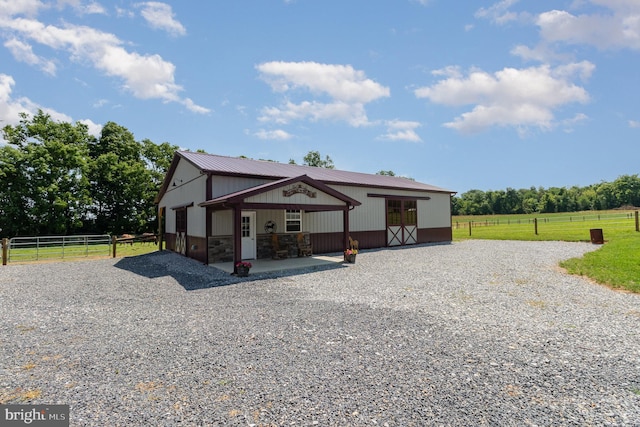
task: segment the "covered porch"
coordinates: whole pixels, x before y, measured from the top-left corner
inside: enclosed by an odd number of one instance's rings
[[[198,205],[207,210],[207,236],[214,241],[214,245],[208,245],[207,256],[220,248],[233,251],[233,263],[228,263],[229,259],[222,259],[218,262],[208,263],[216,268],[220,264],[230,264],[235,272],[235,265],[243,259],[257,261],[256,267],[266,263],[264,268],[282,269],[278,267],[296,264],[293,259],[288,263],[284,263],[280,260],[265,259],[258,256],[258,241],[262,242],[259,246],[264,246],[265,236],[258,236],[255,227],[256,218],[255,211],[283,211],[315,212],[342,211],[342,247],[347,247],[349,240],[349,211],[362,203],[329,187],[322,183],[303,175],[295,178],[287,178],[248,188],[232,193],[215,197]],[[230,222],[226,232],[230,231],[229,239],[219,231],[213,234],[212,212],[230,212]],[[273,221],[268,221],[264,230],[276,239],[297,235],[308,236],[305,230],[286,227],[285,234],[276,233],[275,228],[267,227]],[[316,257],[314,261],[307,261],[315,263],[321,258]],[[245,253],[244,248],[250,249]],[[279,262],[279,266],[272,263]]]

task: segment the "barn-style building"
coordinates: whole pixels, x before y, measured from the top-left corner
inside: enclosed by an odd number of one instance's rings
[[[404,178],[222,156],[188,151],[177,151],[157,197],[161,230],[166,248],[208,264],[249,259],[272,258],[275,249],[287,248],[290,256],[296,256],[299,245],[310,245],[314,253],[341,252],[349,246],[349,238],[358,240],[360,249],[375,248],[433,242],[446,242],[452,240],[451,217],[451,203],[452,191]]]

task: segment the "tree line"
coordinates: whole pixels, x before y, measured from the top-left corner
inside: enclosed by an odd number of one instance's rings
[[[636,175],[622,175],[612,182],[603,182],[583,187],[574,186],[569,188],[562,187],[518,189],[508,188],[504,190],[491,191],[471,190],[452,199],[452,214],[457,215],[525,214],[537,213],[574,212],[593,210],[603,210],[627,207],[640,207],[640,176]]]
[[[167,143],[156,144],[147,139],[136,141],[132,133],[124,127],[112,122],[105,123],[98,138],[90,135],[87,126],[78,122],[74,124],[53,121],[49,115],[40,111],[31,118],[23,112],[19,125],[3,127],[2,131],[6,144],[0,146],[0,236],[9,237],[31,235],[107,234],[138,233],[157,230],[157,216],[154,200],[177,147]]]
[[[157,213],[154,201],[177,147],[166,142],[157,144],[147,139],[136,141],[132,133],[124,127],[112,122],[105,123],[98,138],[90,135],[87,126],[79,122],[74,124],[53,121],[49,115],[40,111],[32,117],[22,113],[19,125],[4,127],[1,132],[7,144],[0,145],[0,237],[36,235],[65,235],[86,233],[107,234],[140,233],[157,230]],[[628,206],[640,206],[640,179],[638,175],[624,175],[611,182],[604,182],[585,187],[512,189],[492,191],[472,190],[452,198],[452,214],[457,215],[515,214],[565,212],[612,209]],[[310,151],[303,159],[305,165],[329,168],[335,167],[329,156],[322,157],[318,151]],[[378,174],[394,176],[394,172],[381,170]]]

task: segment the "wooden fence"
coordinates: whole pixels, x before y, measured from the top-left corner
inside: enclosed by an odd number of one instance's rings
[[[635,226],[635,232],[640,232],[640,228],[639,211],[634,212],[614,213],[582,214],[566,214],[554,216],[518,218],[517,216],[507,216],[492,218],[484,218],[480,220],[454,220],[452,224],[453,230],[468,229],[469,236],[473,236],[473,229],[486,227],[503,226],[518,227],[531,230],[536,235],[538,235],[539,228],[547,224],[558,226],[569,224],[576,225],[581,222],[588,223],[592,225],[598,223],[609,226],[613,226],[617,228],[630,229]]]

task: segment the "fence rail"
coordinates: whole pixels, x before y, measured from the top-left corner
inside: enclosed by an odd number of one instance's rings
[[[498,228],[514,232],[527,230],[538,236],[539,229],[548,231],[580,227],[582,223],[588,224],[590,228],[605,226],[610,229],[625,230],[631,230],[640,231],[640,224],[638,211],[633,212],[611,213],[565,215],[537,217],[527,217],[507,216],[492,218],[488,218],[474,219],[470,217],[454,219],[452,223],[453,230],[468,230],[469,236],[473,234],[474,229],[479,230],[491,228]]]
[[[536,217],[531,217],[521,218],[505,216],[501,218],[484,218],[479,220],[475,220],[470,217],[463,219],[454,220],[453,225],[454,229],[467,228],[469,223],[474,227],[505,225],[523,225],[534,224],[536,221],[540,223],[584,222],[591,221],[610,221],[617,220],[621,223],[627,224],[629,220],[637,218],[637,212],[627,212],[623,213],[582,214]]]
[[[108,235],[81,235],[77,236],[49,236],[27,237],[16,237],[3,240],[3,264],[10,262],[25,262],[40,261],[54,259],[67,259],[87,257],[108,256],[111,254],[112,237]]]

